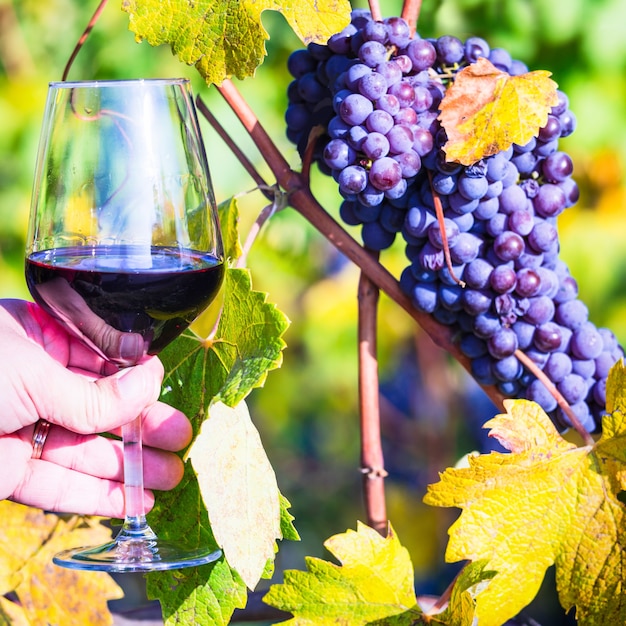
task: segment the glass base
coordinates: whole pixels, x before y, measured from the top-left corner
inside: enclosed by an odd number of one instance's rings
[[[210,563],[220,558],[223,553],[219,550],[211,551],[205,548],[190,549],[177,543],[161,540],[149,529],[144,533],[128,533],[124,528],[114,540],[100,546],[90,547],[82,547],[63,551],[52,558],[56,565],[72,569],[111,572],[115,573],[161,571],[202,565]]]

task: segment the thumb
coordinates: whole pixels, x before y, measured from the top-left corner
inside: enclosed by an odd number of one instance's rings
[[[81,434],[103,432],[111,430],[131,421],[158,400],[163,374],[163,366],[157,357],[150,357],[140,364],[124,369],[112,375],[93,381],[60,366],[53,372],[49,371],[48,384],[43,387],[37,409],[39,417]]]

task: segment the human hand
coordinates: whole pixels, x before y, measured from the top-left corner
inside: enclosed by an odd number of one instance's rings
[[[17,300],[0,300],[0,396],[3,400],[3,411],[0,417],[0,456],[10,470],[0,473],[0,500],[5,498],[47,510],[123,518],[124,505],[122,443],[97,435],[104,432],[120,434],[122,425],[141,415],[143,420],[145,503],[149,510],[155,500],[149,489],[167,490],[172,488],[182,479],[183,463],[173,452],[184,448],[191,439],[191,425],[182,413],[158,400],[163,374],[162,365],[156,357],[146,358],[137,365],[120,371],[65,331],[62,326],[35,304]],[[34,427],[41,418],[51,424],[40,459],[32,459]]]

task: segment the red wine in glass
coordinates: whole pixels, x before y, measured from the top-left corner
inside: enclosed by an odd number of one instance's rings
[[[26,279],[30,292],[39,304],[68,327],[81,339],[108,360],[121,366],[132,364],[145,354],[156,354],[185,330],[214,299],[221,285],[224,270],[221,260],[210,254],[176,248],[151,246],[147,257],[143,249],[126,246],[82,246],[38,251],[26,258]],[[132,333],[131,339],[119,333]],[[125,342],[125,349],[120,350],[120,342]]]

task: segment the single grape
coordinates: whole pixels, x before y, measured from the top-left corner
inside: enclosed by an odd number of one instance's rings
[[[369,179],[372,185],[378,189],[385,191],[390,189],[398,183],[402,177],[402,171],[398,162],[389,157],[383,157],[373,161],[369,173]]]
[[[352,93],[344,98],[339,107],[339,114],[344,121],[351,125],[359,125],[366,121],[373,110],[373,103],[368,99],[360,94]]]
[[[502,327],[493,334],[487,341],[487,347],[490,354],[497,359],[502,359],[512,355],[518,347],[518,343],[517,336],[511,328],[507,327]]]

